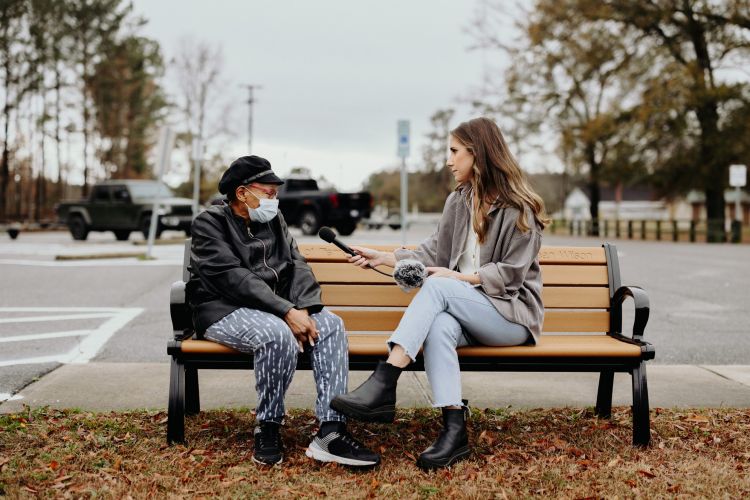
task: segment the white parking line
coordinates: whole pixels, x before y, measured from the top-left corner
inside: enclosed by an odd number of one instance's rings
[[[98,352],[115,332],[124,326],[130,321],[143,312],[143,308],[123,308],[118,315],[114,316],[97,329],[95,332],[85,338],[77,347],[77,355],[74,356],[67,362],[72,363],[86,363],[98,353]]]
[[[55,362],[60,363],[86,363],[95,356],[111,337],[115,333],[144,310],[140,308],[85,308],[75,307],[67,308],[53,307],[47,308],[39,307],[0,308],[0,312],[45,313],[53,313],[68,312],[73,314],[60,314],[56,316],[58,321],[95,317],[105,317],[110,318],[97,328],[87,330],[52,332],[22,336],[6,337],[0,340],[4,342],[13,342],[37,340],[41,338],[54,338],[70,336],[81,336],[85,337],[74,348],[67,352],[58,354],[0,361],[0,367],[27,364],[35,364]],[[50,315],[33,317],[7,318],[0,320],[5,323],[36,321],[44,321]]]
[[[39,334],[21,335],[6,337],[0,337],[0,343],[24,341],[42,340],[46,339],[70,337],[83,336],[93,333],[93,330],[70,330],[72,331],[55,332]]]
[[[110,312],[106,313],[98,313],[84,314],[66,315],[44,316],[26,317],[22,317],[0,318],[0,324],[7,323],[21,323],[32,322],[55,321],[81,319],[103,318],[112,316]]]

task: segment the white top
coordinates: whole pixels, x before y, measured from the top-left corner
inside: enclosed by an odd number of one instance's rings
[[[458,264],[458,269],[460,273],[467,274],[476,274],[480,266],[480,249],[476,233],[473,228],[473,212],[470,211],[470,220],[466,238],[462,252],[459,257]]]

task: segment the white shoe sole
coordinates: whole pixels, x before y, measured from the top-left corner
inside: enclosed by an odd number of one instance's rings
[[[314,440],[308,447],[305,453],[307,457],[323,462],[335,462],[343,465],[358,466],[369,466],[374,465],[378,462],[359,460],[337,456],[324,451]]]
[[[265,462],[258,460],[253,454],[252,459],[252,461],[257,464],[267,466],[272,466],[283,463],[283,455],[282,457],[278,462],[270,463]]]

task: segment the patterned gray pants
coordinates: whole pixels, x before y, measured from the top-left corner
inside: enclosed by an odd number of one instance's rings
[[[258,402],[256,413],[257,420],[270,420],[281,423],[285,412],[284,397],[295,372],[299,350],[298,342],[287,324],[276,315],[255,309],[240,308],[210,326],[205,333],[204,338],[249,354],[253,354]],[[348,342],[342,319],[324,308],[321,312],[311,315],[320,333],[314,347],[305,344],[305,351],[310,355],[317,392],[315,412],[319,421],[344,421],[345,417],[329,407],[330,401],[337,395],[346,393],[348,380]]]

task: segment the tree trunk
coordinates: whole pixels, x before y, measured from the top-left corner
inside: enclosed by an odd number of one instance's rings
[[[35,115],[33,93],[29,96],[27,109],[28,115],[28,130],[29,156],[26,171],[26,192],[25,190],[26,204],[24,214],[24,219],[28,221],[33,220],[37,210],[36,206],[37,192],[37,179],[34,175],[34,168],[36,156],[35,139],[36,141],[35,130],[35,123],[37,120]]]
[[[88,166],[89,130],[89,125],[90,115],[88,107],[88,93],[87,89],[88,81],[88,44],[86,40],[82,41],[82,52],[83,56],[82,61],[82,76],[83,120],[83,179],[82,194],[85,199],[88,195],[88,180],[89,170]]]
[[[8,199],[8,191],[10,174],[9,167],[9,140],[8,136],[9,132],[10,113],[10,109],[7,102],[4,108],[4,116],[5,120],[4,125],[4,139],[1,164],[0,167],[0,220],[4,220],[7,216],[9,208]]]
[[[88,177],[89,173],[88,164],[88,159],[89,133],[88,126],[89,114],[87,105],[84,104],[83,119],[83,179],[82,194],[84,198],[88,196]],[[86,95],[84,90],[84,103],[86,100]]]
[[[41,164],[37,181],[37,193],[35,218],[37,222],[42,219],[46,202],[46,177],[45,173],[46,169],[46,155],[45,151],[46,141],[45,124],[47,113],[47,103],[45,93],[43,90],[41,95],[43,104],[42,109],[42,118],[40,121],[41,145]]]
[[[5,87],[4,91],[5,99],[3,110],[4,126],[3,145],[2,158],[0,166],[0,221],[5,219],[10,209],[8,201],[8,192],[10,176],[9,157],[9,132],[10,114],[11,110],[9,93],[10,93],[9,83],[10,79],[10,57],[6,57],[4,68],[4,75]],[[8,47],[3,48],[7,54]]]
[[[727,174],[727,167],[726,162],[722,161],[720,152],[717,146],[720,133],[718,129],[718,113],[714,101],[703,105],[697,112],[698,118],[701,128],[701,140],[699,156],[701,164],[700,169],[704,174],[703,178],[706,200],[707,242],[726,242],[725,225],[725,207],[724,190]]]
[[[62,174],[63,164],[62,166],[61,147],[60,129],[61,107],[61,74],[58,60],[55,63],[55,135],[56,148],[57,166],[58,171],[57,176],[57,182],[56,197],[58,201],[62,200],[64,197],[64,179]]]
[[[599,176],[600,166],[595,157],[595,151],[593,143],[586,146],[586,153],[589,169],[588,187],[590,202],[590,214],[592,223],[589,236],[599,236],[599,215],[598,206],[601,198]]]
[[[722,160],[720,144],[722,140],[718,124],[719,123],[718,102],[715,92],[711,56],[708,50],[704,27],[695,19],[690,2],[683,0],[683,8],[688,18],[687,29],[696,58],[697,69],[694,94],[698,101],[695,111],[699,122],[701,131],[699,153],[699,171],[704,174],[702,181],[705,189],[707,221],[707,242],[722,242],[726,241],[725,226],[725,210],[724,189],[728,163]]]

